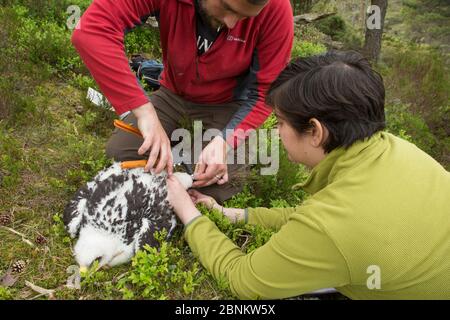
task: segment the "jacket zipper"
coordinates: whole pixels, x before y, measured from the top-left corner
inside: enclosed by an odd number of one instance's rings
[[[198,65],[199,57],[197,43],[197,39],[196,39],[195,43],[196,57],[196,62],[195,60],[196,66],[196,76],[197,80],[200,80],[199,70]],[[228,37],[230,33],[230,29],[227,28],[227,33],[225,37],[225,42]],[[197,31],[195,28],[195,34],[197,38],[197,32]],[[204,55],[208,54],[208,52],[205,52]],[[217,38],[216,41],[218,40]]]

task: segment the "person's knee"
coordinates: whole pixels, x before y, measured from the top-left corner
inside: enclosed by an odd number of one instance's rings
[[[107,158],[113,159],[115,161],[122,161],[121,152],[120,148],[117,147],[117,143],[115,143],[114,139],[111,139],[107,142],[105,151]]]
[[[145,159],[149,157],[149,152],[147,152],[143,155],[138,155],[138,151],[141,142],[136,140],[130,139],[126,136],[122,136],[113,134],[109,140],[106,145],[105,152],[107,157],[114,160],[116,162],[123,161],[140,160]]]
[[[107,158],[112,159],[116,160],[115,159],[115,157],[117,152],[115,148],[108,142],[106,146],[105,151]]]

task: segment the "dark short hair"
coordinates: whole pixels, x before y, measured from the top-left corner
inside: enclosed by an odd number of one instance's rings
[[[300,58],[289,64],[272,84],[266,99],[266,103],[274,108],[300,135],[311,128],[310,119],[315,118],[323,124],[329,131],[329,136],[323,147],[327,153],[341,146],[347,148],[352,145],[355,141],[362,140],[385,128],[385,115],[384,111],[385,89],[381,75],[371,68],[370,63],[359,53],[352,51],[331,51],[326,54],[304,58]]]

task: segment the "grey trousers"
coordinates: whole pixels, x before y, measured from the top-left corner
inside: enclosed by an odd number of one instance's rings
[[[200,120],[204,130],[212,128],[222,130],[231,119],[240,106],[240,102],[234,102],[218,105],[207,105],[197,104],[186,101],[169,90],[162,87],[150,96],[150,100],[155,107],[158,117],[165,131],[170,139],[172,132],[176,129],[181,127],[185,128],[191,126],[193,121]],[[149,153],[141,156],[137,152],[143,141],[141,138],[116,128],[109,140],[106,147],[106,153],[108,157],[112,158],[116,161],[139,160],[148,158]],[[229,182],[222,185],[215,184],[206,187],[198,188],[199,191],[214,198],[220,203],[230,198],[234,195],[242,190],[244,181],[249,172],[249,166],[245,164],[239,164],[228,164]],[[122,120],[137,127],[137,119],[131,112]]]

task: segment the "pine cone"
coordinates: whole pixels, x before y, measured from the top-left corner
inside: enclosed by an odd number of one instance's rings
[[[40,245],[46,244],[47,243],[47,239],[43,236],[42,235],[38,235],[35,240],[36,243]]]
[[[14,262],[11,268],[12,272],[16,274],[18,273],[22,273],[24,270],[26,266],[26,262],[22,260],[17,260],[19,261]]]
[[[7,225],[11,223],[13,219],[12,220],[12,215],[10,214],[1,214],[0,217],[0,225],[6,226]]]

